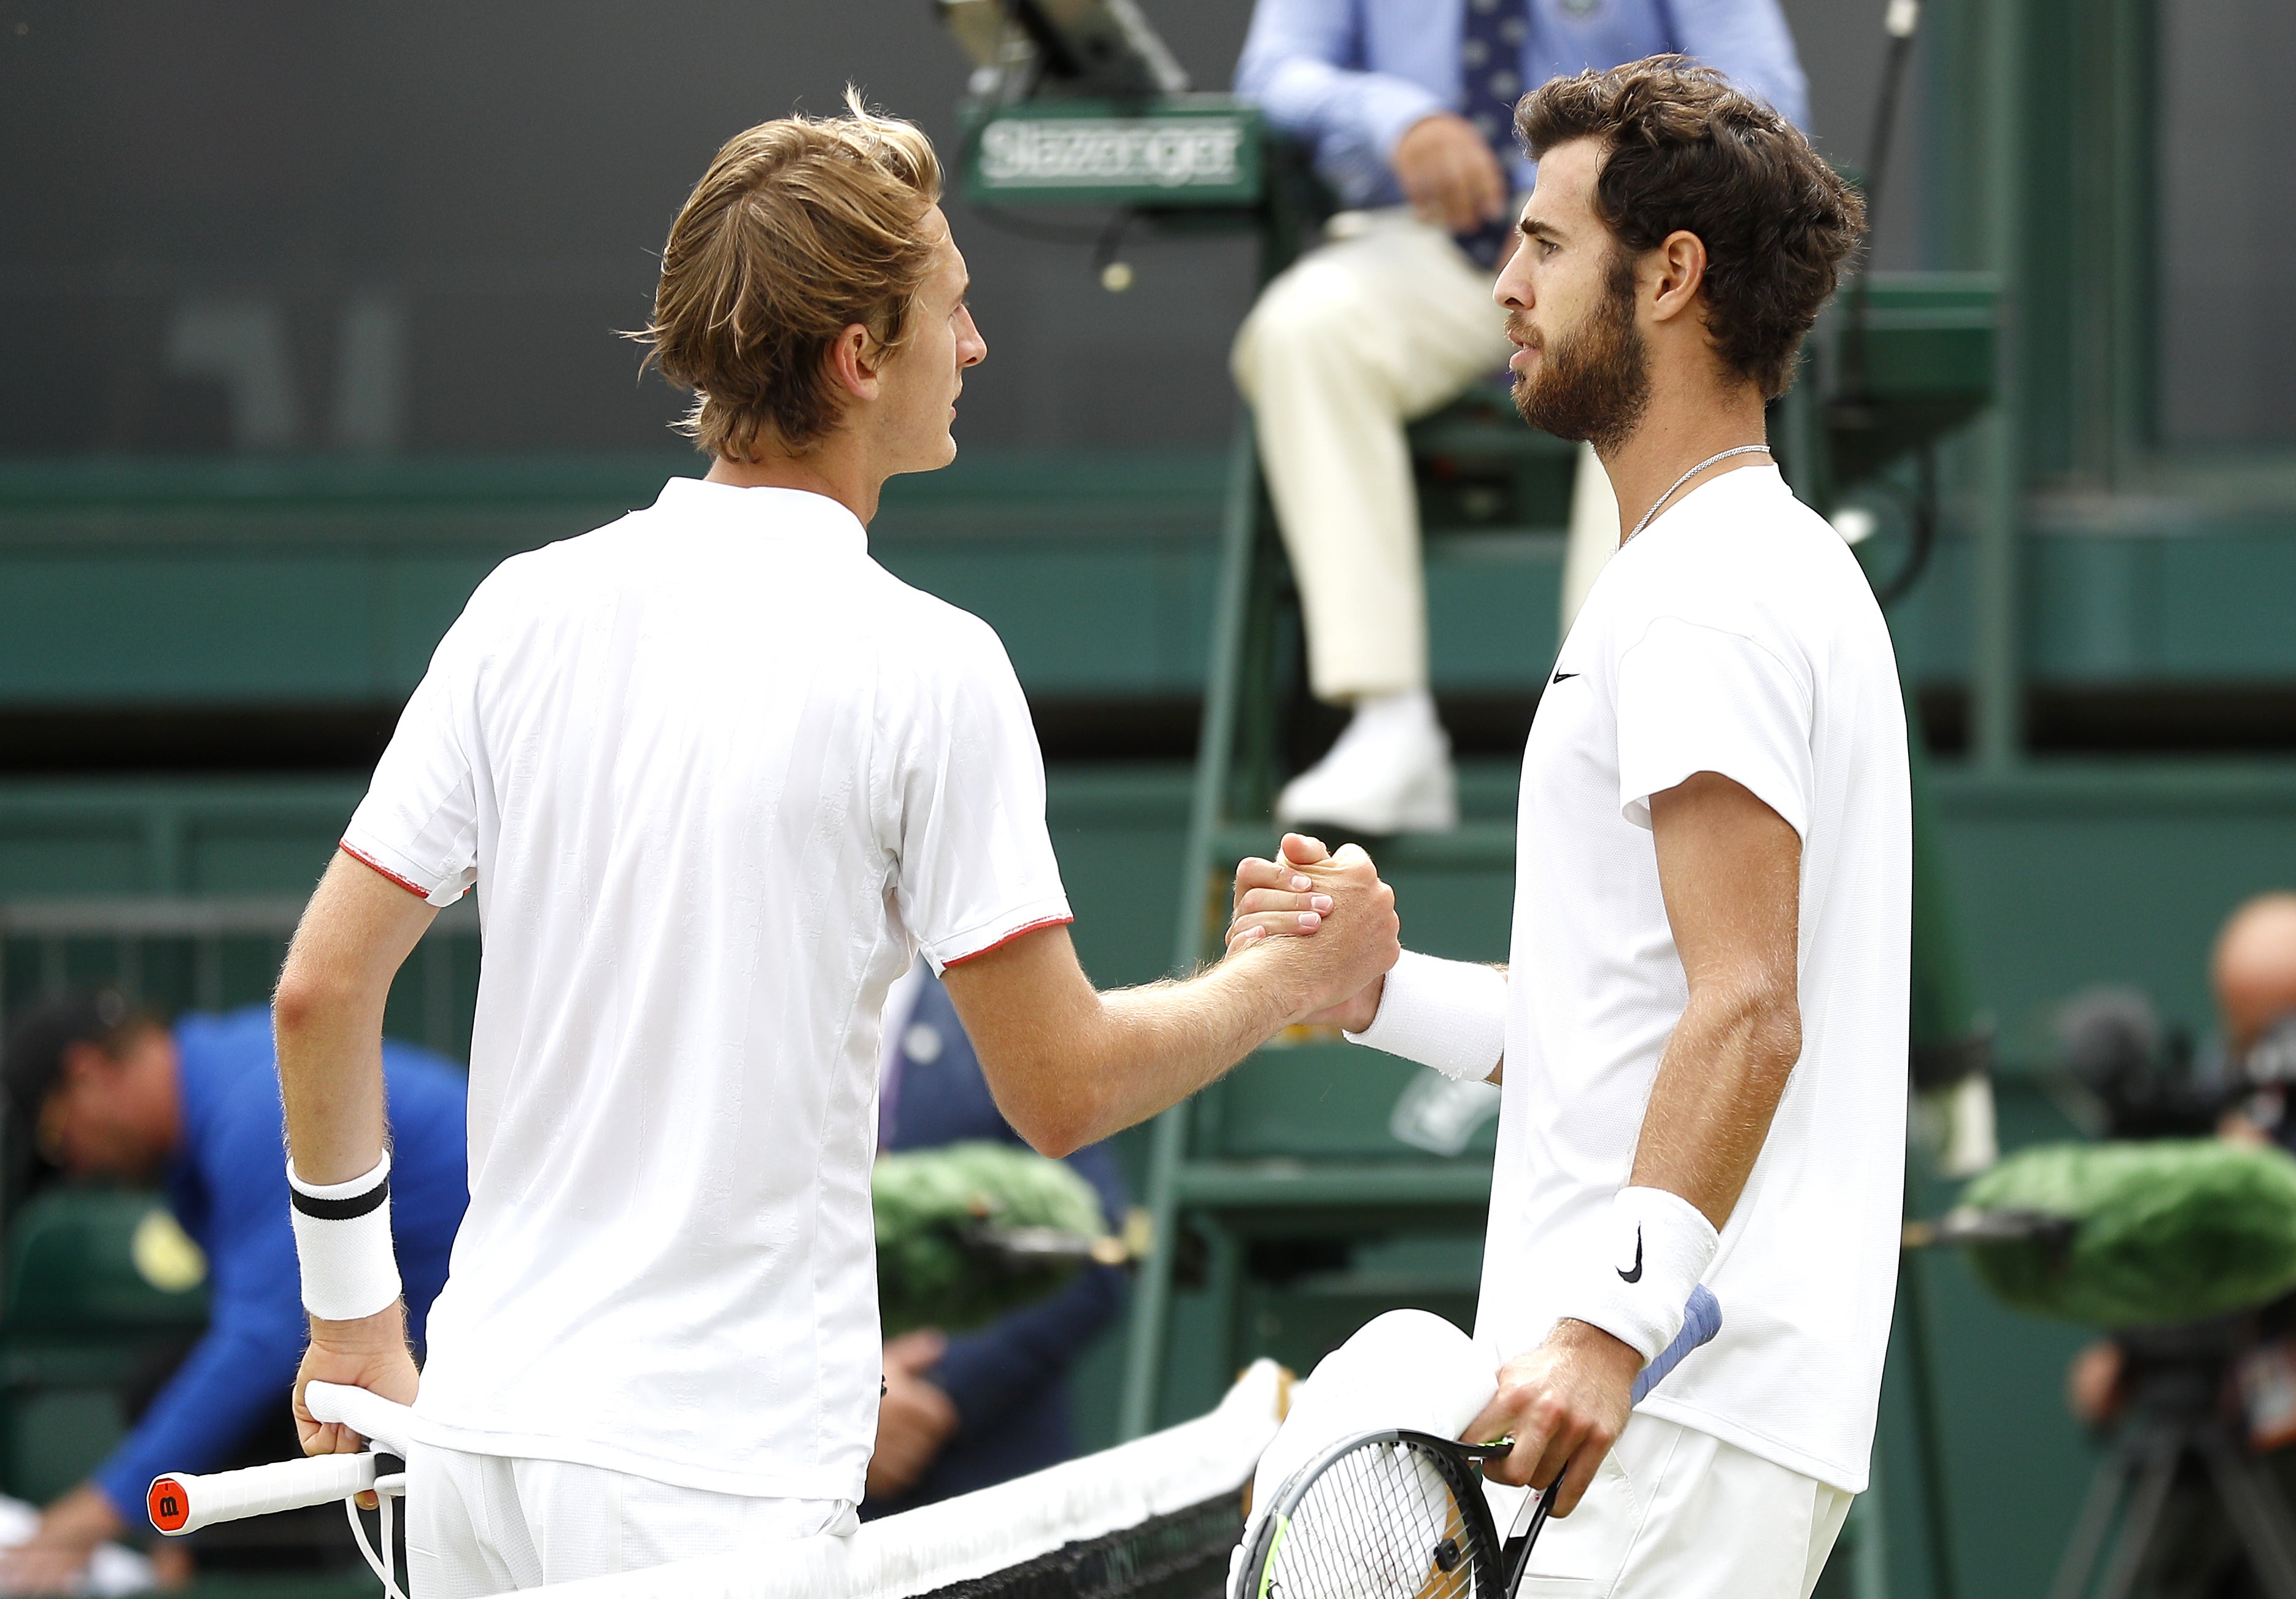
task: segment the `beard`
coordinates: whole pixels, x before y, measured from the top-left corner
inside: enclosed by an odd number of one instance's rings
[[[1635,281],[1631,263],[1614,262],[1603,296],[1580,325],[1553,342],[1538,344],[1543,357],[1533,373],[1517,374],[1512,391],[1515,407],[1529,426],[1566,440],[1591,442],[1599,454],[1609,455],[1634,434],[1648,406],[1651,384],[1648,349],[1633,317]],[[1518,322],[1509,331],[1525,332]]]

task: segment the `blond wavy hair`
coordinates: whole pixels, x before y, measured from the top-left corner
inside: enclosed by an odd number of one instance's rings
[[[936,242],[920,226],[943,189],[940,164],[928,137],[911,123],[870,112],[849,87],[845,115],[825,118],[795,116],[762,123],[727,141],[685,204],[668,237],[652,321],[633,337],[651,347],[647,361],[696,398],[680,427],[709,454],[750,462],[768,448],[801,455],[837,427],[843,410],[825,359],[839,333],[856,323],[865,328],[881,356],[898,350],[909,332],[911,308],[933,264]]]

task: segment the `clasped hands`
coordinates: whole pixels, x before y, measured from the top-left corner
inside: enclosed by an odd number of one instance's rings
[[[1312,1010],[1294,1019],[1300,1024],[1363,1030],[1376,1014],[1387,972],[1400,955],[1399,925],[1394,914],[1392,890],[1378,879],[1375,867],[1359,845],[1345,844],[1333,855],[1319,840],[1287,832],[1274,860],[1250,857],[1240,862],[1235,874],[1233,918],[1225,938],[1230,956],[1247,951],[1270,939],[1297,939],[1308,948],[1326,940],[1314,938],[1329,922],[1334,935],[1354,934],[1351,943],[1371,946],[1366,960],[1331,962],[1334,981],[1322,989]],[[1360,909],[1349,891],[1362,895]]]
[[[1488,1475],[1503,1483],[1544,1487],[1560,1481],[1553,1513],[1563,1517],[1574,1510],[1629,1416],[1631,1386],[1643,1364],[1639,1352],[1599,1328],[1566,1317],[1535,1348],[1500,1367],[1495,1397],[1463,1434],[1470,1439],[1513,1439],[1513,1449],[1487,1464]],[[1334,867],[1372,872],[1370,858],[1357,846],[1347,845],[1333,856],[1315,838],[1287,833],[1274,861],[1252,857],[1238,864],[1232,919],[1226,939],[1231,955],[1275,939],[1315,945],[1329,917],[1334,932],[1348,906],[1336,903],[1326,884]],[[1378,976],[1300,1020],[1363,1032],[1377,1016],[1387,967]]]
[[[1345,844],[1334,854],[1315,839],[1286,833],[1275,861],[1250,857],[1239,864],[1235,880],[1234,918],[1225,937],[1227,956],[1275,962],[1295,980],[1287,996],[1287,1020],[1294,1024],[1361,1028],[1375,1012],[1383,979],[1402,953],[1393,895],[1360,845]]]

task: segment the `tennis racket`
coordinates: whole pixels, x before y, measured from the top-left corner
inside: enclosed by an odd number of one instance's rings
[[[1511,1451],[1512,1440],[1473,1445],[1406,1430],[1382,1430],[1355,1435],[1334,1444],[1286,1479],[1250,1537],[1234,1599],[1513,1599],[1548,1513],[1558,1483],[1527,1496],[1506,1538],[1501,1539],[1482,1490],[1482,1466]],[[1685,1357],[1713,1338],[1721,1327],[1721,1308],[1702,1284],[1691,1293],[1682,1332],[1636,1378],[1631,1401],[1637,1405]]]
[[[347,1424],[371,1442],[367,1450],[357,1454],[317,1456],[212,1474],[167,1473],[154,1479],[147,1493],[147,1511],[153,1526],[164,1535],[183,1536],[217,1522],[307,1507],[342,1499],[361,1553],[392,1599],[404,1599],[397,1585],[390,1527],[390,1501],[405,1493],[405,1455],[422,1428],[410,1409],[365,1390],[314,1381],[306,1386],[305,1404],[316,1421]],[[369,1541],[357,1511],[357,1494],[374,1491],[382,1508],[381,1554]]]

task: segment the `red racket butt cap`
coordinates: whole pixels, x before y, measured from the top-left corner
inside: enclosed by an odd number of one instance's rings
[[[172,1477],[161,1476],[152,1481],[147,1496],[147,1509],[152,1524],[163,1534],[181,1531],[189,1521],[191,1513],[190,1496],[184,1488]]]

